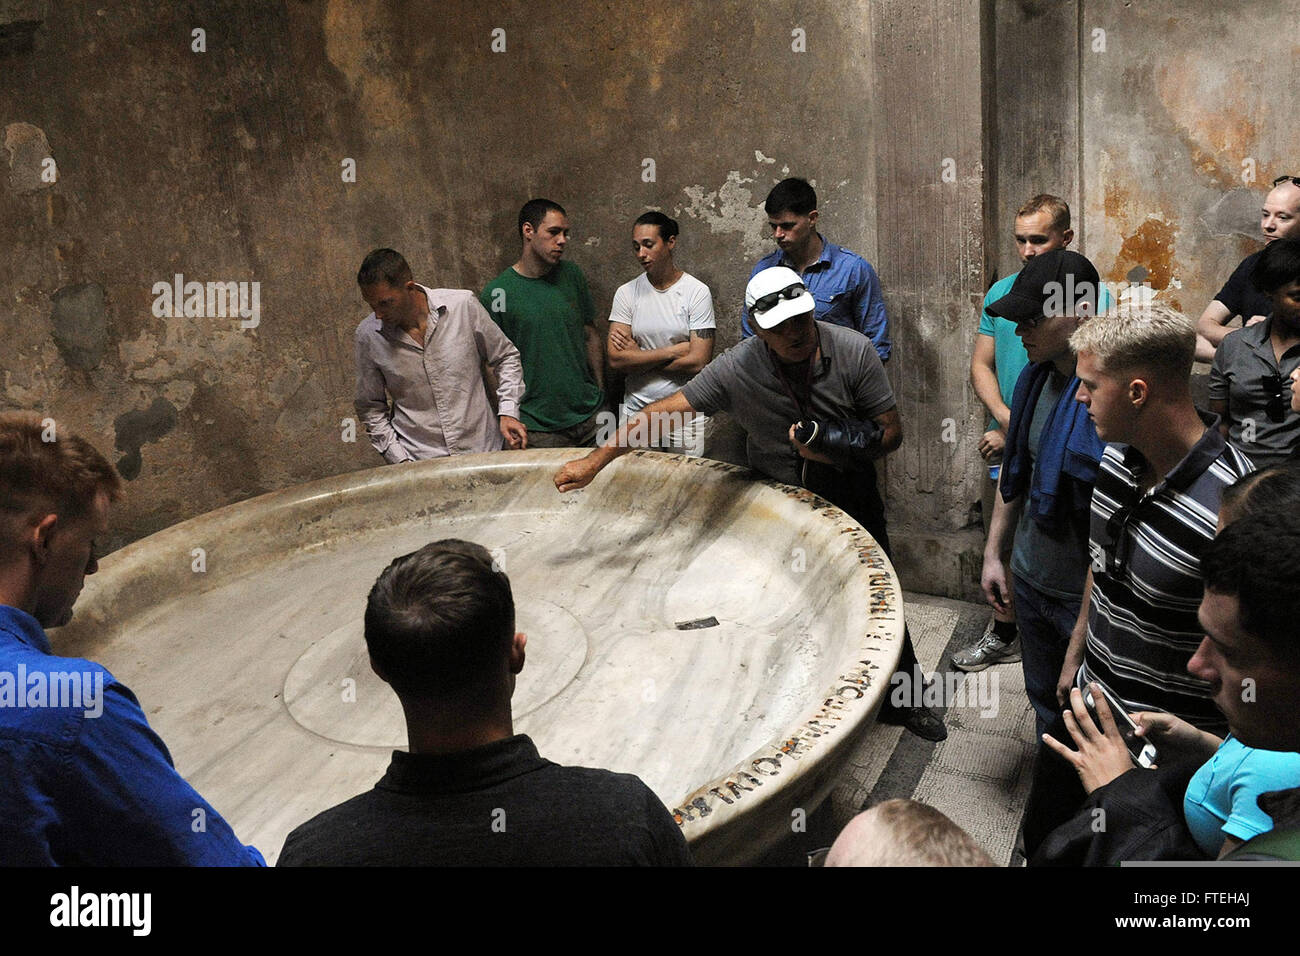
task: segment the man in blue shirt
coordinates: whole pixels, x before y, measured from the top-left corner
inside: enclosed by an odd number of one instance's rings
[[[880,283],[874,268],[862,257],[825,240],[816,230],[818,216],[816,191],[805,179],[788,178],[774,186],[763,205],[779,249],[760,260],[751,273],[751,278],[769,267],[785,266],[796,271],[815,300],[814,319],[856,330],[871,339],[882,361],[887,363],[892,349]],[[742,309],[741,321],[742,339],[754,336],[747,310]]]
[[[110,503],[121,497],[121,481],[109,463],[87,442],[30,413],[0,414],[0,781],[0,861],[7,865],[265,865],[257,849],[241,845],[228,824],[177,774],[166,747],[150,727],[134,695],[101,666],[87,660],[54,656],[44,629],[68,623],[86,576],[97,571],[95,539],[106,533]]]

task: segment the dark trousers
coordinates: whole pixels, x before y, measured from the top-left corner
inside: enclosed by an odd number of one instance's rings
[[[1040,741],[1035,761],[1031,787],[1022,824],[1025,858],[1031,860],[1049,834],[1076,814],[1087,798],[1078,774],[1070,764]],[[1057,722],[1046,730],[1051,736],[1073,748],[1074,744],[1062,720],[1058,715]]]
[[[1044,593],[1017,577],[1014,584],[1014,602],[1022,649],[1022,662],[1027,694],[1035,711],[1037,750],[1030,792],[1022,824],[1026,858],[1031,858],[1047,835],[1072,817],[1087,797],[1077,773],[1071,765],[1040,741],[1044,732],[1073,748],[1073,742],[1062,719],[1062,708],[1056,697],[1056,687],[1062,670],[1071,632],[1077,620],[1082,600],[1066,601]]]
[[[1013,582],[1014,604],[1022,648],[1022,665],[1027,693],[1036,715],[1036,732],[1039,738],[1059,722],[1061,709],[1056,697],[1056,689],[1067,651],[1071,632],[1079,614],[1082,598],[1070,601],[1052,597],[1017,577]]]
[[[884,503],[879,493],[875,471],[847,472],[821,466],[816,470],[810,469],[809,479],[808,489],[826,498],[854,518],[872,535],[891,562],[892,555],[887,528]],[[903,687],[910,687],[919,666],[910,633],[905,624],[903,648],[895,674],[905,675]],[[882,709],[893,709],[888,694]],[[920,693],[915,690],[906,697],[912,700],[912,693]],[[891,687],[895,685],[891,677]]]

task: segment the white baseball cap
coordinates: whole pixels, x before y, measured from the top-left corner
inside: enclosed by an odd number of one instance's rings
[[[753,276],[748,283],[745,294],[745,307],[751,318],[762,330],[770,329],[792,317],[814,312],[815,301],[805,287],[799,274],[786,266],[775,266],[763,270]]]

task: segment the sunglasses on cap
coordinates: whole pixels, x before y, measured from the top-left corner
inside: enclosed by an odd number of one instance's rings
[[[751,314],[757,314],[766,312],[783,300],[791,300],[797,298],[807,290],[801,282],[796,282],[781,290],[771,293],[756,299],[751,309]]]

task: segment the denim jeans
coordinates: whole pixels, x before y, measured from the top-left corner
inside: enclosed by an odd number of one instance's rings
[[[1027,693],[1036,715],[1036,733],[1038,737],[1060,725],[1061,707],[1056,700],[1056,687],[1064,662],[1069,640],[1080,610],[1081,598],[1068,601],[1050,596],[1017,577],[1013,586],[1015,614],[1022,646],[1022,665]]]
[[[1032,782],[1022,825],[1026,856],[1031,857],[1048,834],[1072,815],[1082,803],[1086,795],[1072,766],[1040,742],[1045,732],[1073,747],[1062,718],[1062,708],[1056,698],[1056,688],[1064,662],[1070,635],[1077,620],[1082,598],[1068,601],[1048,595],[1017,577],[1014,583],[1014,602],[1022,649],[1022,663],[1027,693],[1035,710],[1037,750]]]

